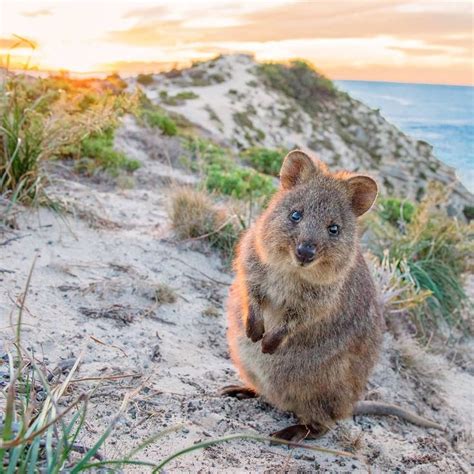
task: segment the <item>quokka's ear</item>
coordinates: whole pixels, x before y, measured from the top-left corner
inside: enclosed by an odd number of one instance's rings
[[[378,193],[378,187],[376,182],[370,177],[362,175],[358,175],[346,180],[349,187],[352,204],[352,209],[356,216],[360,216],[367,212],[371,208],[375,201]]]
[[[292,150],[284,159],[280,172],[280,182],[283,189],[289,189],[308,180],[308,179],[319,171],[312,159],[304,152],[300,150]]]

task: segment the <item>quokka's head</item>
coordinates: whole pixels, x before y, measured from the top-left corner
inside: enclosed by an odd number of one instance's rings
[[[267,210],[257,224],[259,229],[257,233],[257,250],[264,261],[278,265],[288,266],[307,275],[315,274],[322,280],[331,281],[353,262],[356,253],[357,239],[357,218],[367,212],[373,204],[377,195],[377,183],[368,176],[350,174],[346,172],[330,173],[325,165],[302,151],[296,150],[289,153],[284,160],[280,173],[280,190],[271,201]]]

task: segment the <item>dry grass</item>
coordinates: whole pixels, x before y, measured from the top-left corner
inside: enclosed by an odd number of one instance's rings
[[[231,215],[224,209],[214,204],[210,196],[204,192],[188,187],[182,187],[174,190],[169,211],[169,215],[173,229],[178,239],[183,240],[205,241],[212,247],[220,251],[224,259],[230,259],[233,255],[235,245],[243,228],[242,222],[235,214]]]
[[[220,310],[214,306],[208,306],[202,311],[202,315],[206,317],[216,318],[220,316],[221,314]]]
[[[166,284],[162,283],[154,285],[154,300],[159,304],[174,304],[177,300],[177,295],[175,290]]]
[[[225,220],[223,213],[216,208],[208,195],[195,189],[183,187],[175,190],[172,196],[172,200],[170,216],[174,231],[179,239],[191,239],[200,238],[205,235],[214,232]]]

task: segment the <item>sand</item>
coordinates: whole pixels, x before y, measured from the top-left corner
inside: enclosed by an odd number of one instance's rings
[[[90,400],[88,420],[78,442],[88,447],[93,444],[112,420],[126,392],[141,386],[100,453],[108,458],[118,458],[142,440],[168,427],[182,426],[149,446],[137,458],[157,462],[177,450],[213,438],[239,433],[268,434],[293,422],[292,416],[274,409],[261,400],[240,400],[218,396],[221,386],[239,382],[227,352],[225,302],[232,275],[215,253],[193,244],[175,241],[166,212],[173,185],[196,182],[195,176],[171,167],[164,154],[156,152],[156,147],[171,153],[177,145],[174,139],[156,138],[128,117],[117,138],[117,147],[143,162],[135,177],[134,187],[127,190],[103,180],[79,178],[66,164],[50,170],[52,181],[48,193],[66,202],[70,213],[59,214],[47,209],[21,210],[17,217],[18,228],[2,235],[0,248],[0,309],[1,345],[12,348],[13,330],[7,327],[17,314],[15,303],[24,290],[29,271],[35,263],[24,315],[23,344],[52,370],[62,360],[83,357],[76,378],[122,375],[120,379],[103,381]],[[415,427],[397,419],[361,417],[340,422],[335,429],[321,440],[307,442],[312,446],[354,451],[358,460],[251,441],[234,441],[180,457],[167,466],[166,472],[367,472],[370,465],[373,472],[471,472],[472,452],[468,448],[472,440],[473,375],[441,354],[426,356],[425,366],[434,370],[433,375],[423,378],[414,370],[402,370],[399,347],[392,335],[386,332],[383,353],[368,386],[368,397],[399,404],[446,426],[446,433]],[[70,401],[98,384],[95,380],[74,383],[64,401]],[[143,468],[128,469],[124,472],[143,472]]]

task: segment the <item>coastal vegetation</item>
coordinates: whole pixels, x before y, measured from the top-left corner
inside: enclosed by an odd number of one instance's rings
[[[216,251],[228,268],[240,235],[278,188],[277,178],[286,149],[248,147],[238,151],[201,134],[184,119],[149,100],[143,92],[126,92],[126,83],[116,74],[102,80],[76,80],[63,76],[40,78],[8,74],[0,87],[0,230],[9,226],[13,206],[55,205],[48,195],[48,163],[72,164],[72,171],[85,179],[100,178],[102,172],[113,178],[134,173],[142,164],[115,148],[115,138],[125,114],[134,117],[138,125],[160,138],[162,144],[178,143],[180,157],[171,165],[194,175],[194,184],[170,187],[168,216],[173,236],[180,243],[201,244],[205,252]],[[472,269],[474,226],[461,217],[450,217],[446,210],[447,189],[431,183],[418,203],[387,195],[380,198],[374,212],[363,221],[365,250],[372,254],[373,270],[380,285],[387,318],[408,322],[408,331],[424,342],[443,337],[446,329],[466,333],[472,330],[465,315],[469,302],[464,289],[464,275]],[[1,421],[0,461],[7,472],[34,472],[37,467],[48,473],[61,472],[66,469],[74,473],[97,468],[121,469],[128,465],[149,467],[158,472],[176,456],[239,436],[199,442],[156,463],[137,460],[137,456],[148,446],[173,433],[174,429],[166,429],[138,443],[136,447],[114,460],[103,459],[101,451],[135,393],[126,395],[119,411],[92,446],[84,446],[78,442],[89,417],[88,406],[95,390],[74,398],[67,393],[76,381],[79,358],[73,362],[65,378],[48,373],[41,365],[37,355],[24,348],[21,338],[21,322],[30,280],[18,303],[15,352],[5,354],[3,363],[10,366],[4,391],[6,411]],[[303,61],[294,61],[287,65],[269,64],[259,66],[259,73],[270,87],[282,91],[310,112],[339,93],[333,83]],[[161,94],[162,103],[173,106],[198,97],[194,92],[184,91],[175,95]],[[210,79],[203,72],[192,75],[193,84],[203,86],[224,81],[223,75],[216,73]],[[178,297],[172,290],[160,287],[155,296],[156,303],[175,303]],[[255,134],[256,140],[262,140],[248,115],[234,116],[237,125]],[[152,74],[141,74],[136,81],[146,87],[156,82]],[[472,208],[464,208],[465,218],[473,220]],[[255,436],[246,437],[258,441],[267,439]]]

